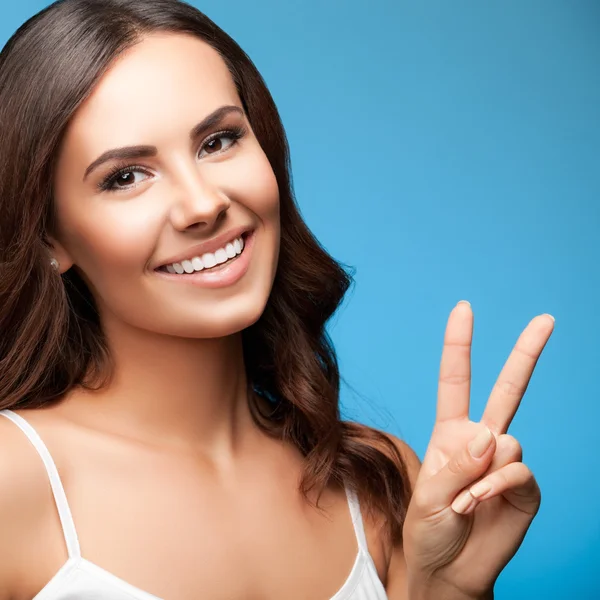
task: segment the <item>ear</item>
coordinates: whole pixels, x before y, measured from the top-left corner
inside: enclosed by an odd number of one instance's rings
[[[69,253],[62,243],[58,239],[51,235],[47,235],[47,240],[50,246],[49,253],[49,259],[54,258],[59,262],[59,272],[63,273],[72,267],[74,263]]]

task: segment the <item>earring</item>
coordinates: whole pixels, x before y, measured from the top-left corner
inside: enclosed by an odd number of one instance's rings
[[[50,263],[52,268],[56,271],[60,270],[59,269],[59,265],[58,261],[54,258],[51,258]]]

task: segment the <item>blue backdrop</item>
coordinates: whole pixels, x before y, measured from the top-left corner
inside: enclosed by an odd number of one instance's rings
[[[600,414],[597,375],[600,364],[599,258],[600,242],[600,2],[593,0],[414,1],[404,0],[271,0],[212,2],[197,0],[192,2],[238,41],[261,70],[280,110],[290,140],[295,188],[300,206],[309,225],[333,256],[356,268],[356,285],[330,327],[347,384],[342,396],[345,415],[381,427],[405,439],[423,457],[433,424],[442,338],[447,316],[458,299],[469,299],[475,314],[473,361],[472,418],[479,419],[492,385],[518,336],[532,317],[547,311],[556,317],[555,331],[542,356],[511,430],[524,447],[524,460],[537,476],[543,495],[542,506],[520,550],[497,581],[496,599],[600,599],[600,474],[597,443]],[[30,0],[1,8],[0,43],[47,2]]]

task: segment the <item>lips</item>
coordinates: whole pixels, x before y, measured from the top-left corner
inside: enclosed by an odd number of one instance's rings
[[[210,268],[183,274],[175,273],[175,274],[159,269],[155,269],[154,274],[162,280],[171,284],[196,286],[206,288],[225,288],[233,285],[242,278],[249,268],[253,253],[253,248],[255,244],[256,233],[254,230],[249,232],[244,238],[244,247],[242,252],[234,259],[226,262],[214,268]]]

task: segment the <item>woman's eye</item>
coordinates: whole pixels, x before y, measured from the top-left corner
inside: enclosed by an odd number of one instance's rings
[[[217,153],[223,150],[223,144],[219,141],[226,137],[234,141],[230,146],[234,144],[238,138],[233,132],[225,132],[215,136],[204,144],[203,148],[208,148],[212,151],[208,154]]]
[[[131,170],[124,171],[116,175],[110,183],[110,188],[114,189],[115,185],[118,188],[127,188],[137,184],[140,181],[136,181],[134,175],[142,172],[138,170],[129,169]],[[116,185],[118,184],[124,184],[122,185]]]

